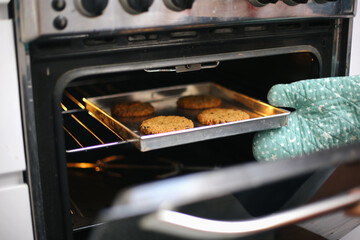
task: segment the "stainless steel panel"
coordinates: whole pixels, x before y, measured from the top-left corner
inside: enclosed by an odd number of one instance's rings
[[[127,140],[135,144],[136,147],[142,151],[146,151],[200,141],[245,133],[280,127],[286,125],[289,112],[284,110],[273,107],[267,104],[228,89],[213,83],[200,83],[202,84],[186,85],[136,92],[85,99],[86,107],[89,111],[123,137]],[[155,107],[155,114],[148,117],[147,118],[161,115],[178,115],[186,117],[194,122],[194,128],[172,132],[149,135],[144,135],[139,132],[139,127],[141,123],[145,118],[118,118],[111,116],[111,106],[116,103],[124,101],[136,101],[150,102]],[[204,126],[197,122],[197,116],[201,110],[185,110],[177,108],[176,102],[179,97],[189,95],[195,95],[197,94],[208,94],[220,97],[223,101],[221,107],[226,107],[230,108],[235,107],[244,110],[250,115],[251,119],[208,126]]]
[[[196,0],[193,5],[192,9],[178,12],[168,9],[165,5],[162,0],[155,0],[148,12],[137,14],[131,14],[125,11],[118,0],[109,0],[108,5],[101,16],[93,17],[85,16],[79,12],[74,1],[66,1],[66,8],[60,12],[53,9],[49,0],[30,0],[28,1],[15,1],[21,11],[20,22],[22,30],[22,41],[29,41],[42,35],[95,33],[104,31],[116,33],[136,33],[140,29],[149,30],[178,29],[189,28],[200,25],[213,26],[218,23],[224,23],[293,18],[336,17],[352,17],[354,12],[354,0],[341,0],[333,1],[321,4],[311,0],[306,4],[299,4],[295,6],[290,6],[280,0],[275,4],[268,4],[262,7],[255,7],[247,0]],[[67,26],[61,30],[55,29],[53,22],[57,16],[61,16],[67,19]]]

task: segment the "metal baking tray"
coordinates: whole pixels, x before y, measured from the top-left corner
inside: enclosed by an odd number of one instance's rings
[[[107,125],[120,135],[133,144],[141,151],[146,151],[184,144],[223,137],[281,127],[287,124],[289,112],[272,106],[214,83],[204,83],[178,86],[126,93],[96,97],[85,99],[86,107],[90,114]],[[245,111],[250,115],[250,119],[239,121],[207,126],[198,123],[197,116],[201,110],[192,110],[178,109],[176,103],[179,97],[200,94],[209,94],[222,98],[222,105],[219,107],[232,108],[238,108]],[[194,122],[194,128],[190,129],[150,135],[144,135],[139,131],[140,123],[146,119],[162,115],[176,115],[186,117]],[[111,106],[116,103],[125,101],[139,101],[152,103],[155,109],[155,113],[149,116],[132,118],[118,118],[111,115]]]

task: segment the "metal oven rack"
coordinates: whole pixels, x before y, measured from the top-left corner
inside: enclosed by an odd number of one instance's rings
[[[124,139],[108,127],[87,112],[82,102],[82,97],[91,95],[103,93],[103,90],[99,87],[86,87],[84,88],[73,88],[64,92],[63,99],[61,105],[63,112],[64,123],[63,128],[65,132],[66,140],[66,153],[73,153],[86,151],[101,148],[106,148],[127,143]]]

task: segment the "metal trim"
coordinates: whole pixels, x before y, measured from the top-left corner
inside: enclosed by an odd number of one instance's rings
[[[86,147],[74,149],[68,150],[66,150],[66,153],[74,153],[87,151],[97,149],[109,147],[124,144],[129,142],[127,141],[121,141],[117,142],[108,143],[97,145]]]
[[[339,47],[341,43],[340,42],[340,37],[342,30],[342,23],[341,19],[336,19],[335,22],[335,28],[333,37],[334,41],[333,44],[333,51],[331,72],[331,76],[337,76],[339,71],[339,60],[338,62],[340,51]]]
[[[16,17],[19,30],[18,36],[20,37],[21,41],[24,39],[33,39],[40,35],[40,16],[38,11],[39,11],[36,1],[24,1],[16,0],[14,1],[15,5],[15,12],[17,12],[18,16]],[[26,19],[26,22],[21,20]]]
[[[26,49],[27,45],[22,42],[20,37],[23,26],[21,26],[19,19],[21,14],[24,14],[24,8],[19,6],[19,1],[14,1],[14,9],[15,19],[14,23],[15,27],[15,41],[17,53],[17,61],[19,85],[21,109],[24,138],[25,154],[27,169],[24,174],[25,178],[24,180],[28,183],[29,187],[30,206],[32,214],[32,218],[34,239],[46,239],[45,221],[43,203],[41,182],[37,143],[37,138],[35,122],[35,113],[33,101],[32,85],[30,63],[30,58]]]
[[[60,76],[55,87],[55,95],[56,93],[55,102],[57,102],[61,98],[63,90],[72,80],[86,76],[119,72],[148,69],[161,68],[172,66],[203,63],[222,61],[241,59],[259,57],[272,56],[285,54],[306,52],[314,54],[319,62],[319,72],[322,72],[323,61],[319,52],[315,47],[308,45],[299,45],[296,46],[273,48],[244,51],[236,51],[229,53],[225,53],[208,55],[198,56],[186,58],[164,59],[156,61],[148,61],[131,63],[108,65],[102,65],[80,68],[69,71]]]
[[[349,27],[347,43],[346,58],[346,65],[345,74],[347,77],[350,73],[350,64],[351,54],[353,31],[352,32],[354,19],[349,19]]]

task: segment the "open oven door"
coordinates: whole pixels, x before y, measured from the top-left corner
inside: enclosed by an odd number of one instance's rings
[[[208,172],[204,172],[146,184],[131,188],[119,194],[112,206],[102,212],[99,217],[99,222],[104,223],[93,229],[90,239],[121,239],[126,236],[126,239],[224,239],[228,238],[237,239],[274,239],[275,229],[296,223],[355,204],[360,201],[360,188],[354,189],[328,199],[298,207],[299,198],[305,203],[337,166],[360,161],[360,144],[356,143],[339,148],[323,151],[300,157],[272,162],[245,164]],[[272,185],[308,174],[313,173],[303,186],[298,190],[281,211],[263,216],[253,217],[243,205],[237,193]]]

